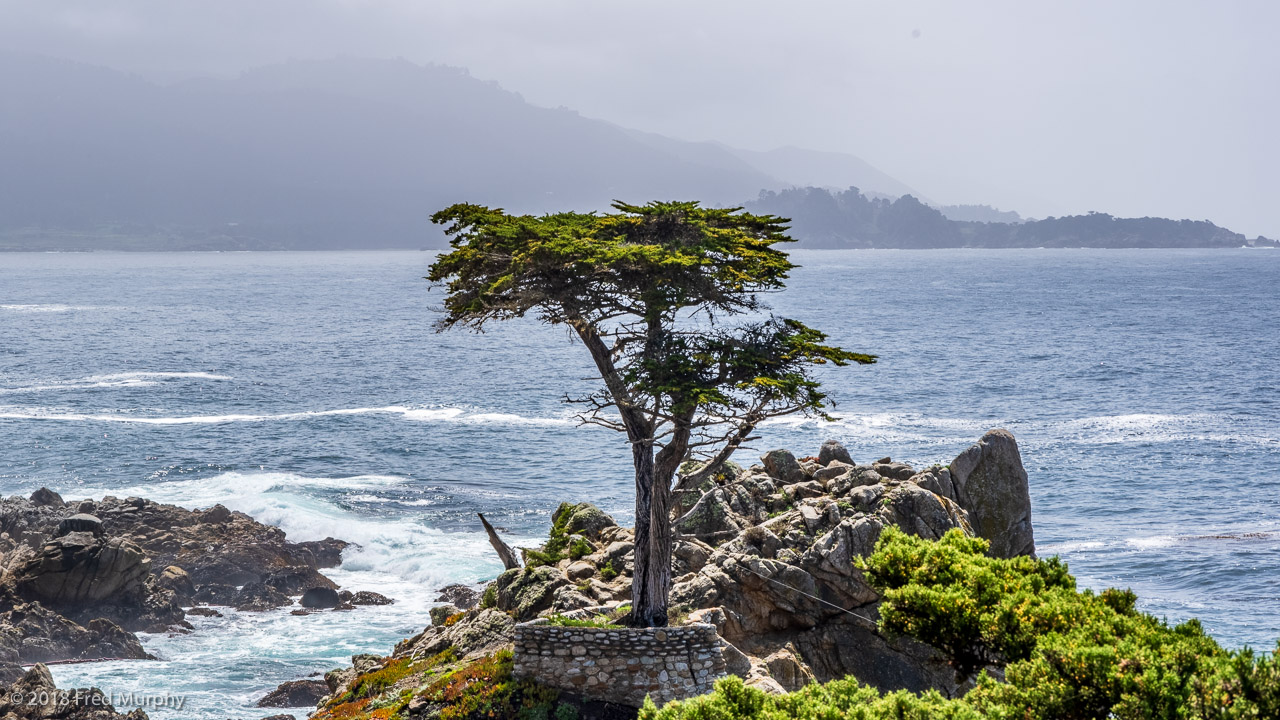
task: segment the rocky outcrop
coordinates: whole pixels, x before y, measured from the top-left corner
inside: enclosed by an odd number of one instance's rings
[[[290,708],[315,706],[322,698],[329,694],[328,684],[321,680],[300,680],[283,683],[256,703],[256,707]]]
[[[713,624],[724,642],[722,653],[728,671],[767,691],[780,692],[848,675],[883,689],[964,691],[953,670],[935,649],[906,638],[881,636],[876,627],[879,598],[858,567],[860,559],[870,554],[884,529],[891,526],[933,540],[954,529],[990,540],[993,554],[1008,556],[1034,553],[1026,478],[1013,437],[996,429],[950,464],[919,469],[887,457],[860,464],[836,441],[824,442],[816,457],[800,458],[784,450],[769,451],[756,466],[704,474],[693,464],[675,485],[672,620]],[[515,622],[551,614],[618,619],[625,613],[634,565],[633,535],[592,506],[565,504],[553,516],[552,538],[541,548],[524,553],[533,566],[505,571],[486,589],[483,602],[494,607],[463,612],[460,605],[444,605],[433,611],[433,626],[399,645],[389,658],[357,657],[352,668],[328,674],[330,706],[364,676],[404,661],[420,662],[452,648],[467,659],[510,645]],[[425,708],[411,701],[406,707],[413,718]]]
[[[0,613],[0,661],[25,664],[66,660],[88,660],[114,658],[139,659],[150,658],[136,637],[109,620],[98,618],[81,625],[36,602],[25,603],[11,599],[1,603],[9,608]]]
[[[452,584],[441,589],[434,601],[453,604],[462,609],[470,609],[479,603],[481,596],[479,592],[469,586],[458,584]]]
[[[337,565],[346,542],[333,539],[303,543],[288,542],[283,532],[219,505],[195,511],[138,498],[66,501],[56,493],[42,488],[28,497],[0,498],[0,658],[25,662],[146,656],[133,632],[190,631],[183,608],[199,603],[233,606],[241,610],[264,611],[294,604],[294,598],[313,590],[337,596],[338,587],[319,570]],[[352,602],[341,606],[385,604],[391,599],[367,591],[347,592]]]
[[[0,716],[6,720],[148,720],[148,715],[143,710],[135,710],[126,714],[118,713],[109,702],[109,698],[96,688],[61,690],[56,687],[46,666],[37,664],[5,689],[0,690]]]
[[[1035,555],[1028,480],[1015,439],[1007,430],[998,429],[986,433],[980,441],[959,455],[949,466],[950,481],[955,493],[954,499],[970,513],[975,532],[991,542],[990,554],[1000,557],[1011,557],[1019,555]]]

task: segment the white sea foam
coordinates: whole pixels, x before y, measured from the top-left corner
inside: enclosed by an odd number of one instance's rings
[[[1101,541],[1078,541],[1072,542],[1038,544],[1036,549],[1038,554],[1045,557],[1057,554],[1068,554],[1080,552],[1086,552],[1105,548],[1107,544]]]
[[[98,388],[141,387],[152,386],[163,380],[179,379],[223,381],[232,380],[230,376],[198,371],[192,372],[163,372],[139,371],[96,375],[70,380],[56,380],[34,385],[9,388],[0,388],[0,394],[16,394],[51,391],[81,390]]]
[[[42,420],[71,422],[84,421],[131,423],[157,425],[195,425],[246,422],[293,421],[327,417],[379,414],[398,415],[409,420],[425,422],[448,422],[465,424],[510,426],[521,425],[544,426],[570,426],[574,422],[566,418],[543,418],[504,413],[476,412],[454,407],[434,408],[414,408],[403,406],[349,408],[270,414],[222,414],[179,416],[152,416],[116,413],[95,413],[73,412],[49,409],[15,408],[0,408],[0,419]]]
[[[475,583],[502,570],[483,533],[446,533],[409,518],[390,518],[347,510],[336,503],[341,500],[366,501],[373,496],[368,490],[394,488],[405,483],[405,477],[370,475],[329,478],[274,472],[229,472],[214,476],[127,487],[66,489],[67,496],[139,496],[198,510],[220,504],[286,531],[289,540],[304,541],[336,537],[359,545],[344,552],[343,571],[380,573],[430,589],[454,582]],[[333,490],[365,491],[344,495]]]
[[[1171,546],[1178,541],[1178,537],[1170,535],[1158,535],[1154,536],[1129,538],[1125,539],[1125,544],[1133,548],[1141,550],[1150,550],[1159,549]]]
[[[4,311],[28,313],[59,313],[83,310],[94,310],[99,308],[95,306],[80,306],[61,304],[0,304],[0,311]]]
[[[1211,413],[1167,414],[1147,413],[1094,416],[1049,424],[1046,429],[1052,436],[1067,438],[1080,443],[1105,445],[1135,443],[1185,443],[1198,442],[1241,443],[1267,445],[1280,443],[1280,438],[1264,435],[1230,432],[1230,417]]]

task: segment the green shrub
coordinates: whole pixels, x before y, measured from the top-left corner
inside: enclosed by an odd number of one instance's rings
[[[595,551],[592,545],[581,537],[573,539],[568,548],[568,555],[570,559],[577,560]]]
[[[479,604],[481,609],[492,608],[496,606],[496,586],[494,583],[490,583],[485,589],[483,593]]]
[[[614,623],[611,618],[601,615],[581,619],[568,617],[558,614],[548,616],[548,624],[555,626],[570,627],[618,628],[621,626]]]
[[[611,581],[616,578],[619,574],[618,570],[614,568],[612,560],[608,560],[598,571],[599,576],[606,582]]]
[[[953,530],[935,543],[889,528],[882,533],[873,554],[860,564],[868,581],[884,596],[880,609],[881,632],[905,634],[935,646],[950,660],[960,679],[978,674],[976,687],[960,699],[947,699],[933,692],[915,695],[904,692],[882,694],[849,678],[775,697],[744,687],[739,679],[723,679],[709,695],[657,709],[648,703],[641,713],[643,720],[832,719],[878,720],[882,719],[1102,720],[1107,719],[1228,720],[1280,718],[1280,665],[1275,656],[1260,656],[1247,649],[1228,652],[1207,636],[1197,620],[1173,626],[1136,610],[1136,596],[1128,590],[1080,591],[1060,559],[990,558],[987,543]],[[987,665],[1004,666],[1003,683],[983,670]]]

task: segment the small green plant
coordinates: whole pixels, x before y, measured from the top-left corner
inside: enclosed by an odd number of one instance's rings
[[[491,608],[496,607],[496,586],[492,583],[485,588],[480,603],[480,609]]]
[[[619,574],[618,570],[614,568],[612,560],[608,560],[598,571],[599,576],[606,582],[611,581],[616,578]]]
[[[568,553],[571,560],[578,560],[587,555],[595,551],[591,544],[584,539],[580,537],[575,539],[569,544]]]
[[[548,617],[548,624],[555,626],[566,627],[618,628],[620,626],[614,623],[611,618],[604,615],[596,615],[592,617],[583,619],[573,618],[558,614],[554,614]]]

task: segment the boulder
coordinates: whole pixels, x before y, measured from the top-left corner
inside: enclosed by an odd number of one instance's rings
[[[261,612],[292,605],[293,601],[289,596],[273,587],[262,583],[249,583],[242,587],[232,603],[237,610],[255,612]]]
[[[332,588],[326,587],[315,587],[306,591],[302,596],[299,603],[302,607],[309,608],[337,608],[342,602],[337,591]]]
[[[1007,430],[997,429],[988,432],[975,444],[959,455],[950,465],[949,473],[960,506],[967,510],[975,533],[991,542],[990,555],[997,557],[1031,556],[1035,554],[1028,479],[1015,438]]]
[[[470,613],[455,624],[448,626],[431,626],[415,637],[403,641],[396,646],[394,655],[398,657],[408,656],[417,659],[429,658],[451,647],[463,658],[473,658],[488,654],[510,644],[514,631],[515,621],[506,613],[490,608]]]
[[[550,608],[554,602],[556,589],[569,584],[562,574],[554,568],[544,566],[509,570],[498,576],[495,584],[497,609],[506,612],[511,612],[516,621],[521,622],[531,619],[541,612]]]
[[[473,588],[460,584],[452,584],[441,589],[439,596],[435,598],[435,602],[444,602],[452,604],[463,610],[475,607],[479,602],[481,595]]]
[[[448,618],[458,614],[461,610],[453,604],[445,604],[434,607],[429,610],[429,615],[433,626],[442,626]]]
[[[895,462],[877,462],[871,467],[881,476],[895,480],[903,481],[908,480],[915,474],[915,470],[909,465],[905,463]]]
[[[95,619],[83,626],[36,602],[18,604],[0,614],[0,661],[29,663],[112,658],[144,659],[149,657],[136,637],[109,620]]]
[[[103,522],[98,517],[87,513],[78,513],[61,520],[55,533],[56,538],[75,532],[88,532],[96,536],[100,536],[104,534]]]
[[[185,613],[190,616],[211,617],[223,617],[223,614],[209,607],[198,606],[190,608]]]
[[[596,573],[596,567],[590,562],[581,560],[570,563],[565,570],[565,575],[571,580],[577,581],[589,578]]]
[[[65,503],[63,499],[58,493],[51,490],[46,487],[42,487],[32,493],[29,498],[30,502],[34,505],[42,507],[54,507],[61,508]]]
[[[830,481],[847,474],[851,474],[854,470],[854,465],[838,460],[833,460],[821,468],[814,473],[814,479],[820,483],[825,487],[829,486]]]
[[[234,604],[239,591],[236,587],[228,584],[211,583],[202,585],[198,588],[194,597],[194,601],[211,605],[230,606]]]
[[[851,466],[855,465],[850,455],[843,445],[839,441],[832,439],[828,439],[822,443],[818,456],[818,463],[823,466],[829,466],[833,461],[842,463]]]
[[[809,498],[815,498],[820,497],[826,494],[824,489],[821,483],[815,480],[809,480],[803,482],[787,485],[782,488],[783,492],[794,501]]]
[[[302,707],[315,707],[319,701],[329,693],[329,689],[325,682],[320,680],[297,680],[283,683],[256,703],[257,707],[285,708]]]
[[[793,454],[786,450],[779,449],[769,451],[760,457],[769,476],[776,480],[781,484],[786,485],[802,482],[807,479],[799,463]]]
[[[294,566],[273,572],[265,577],[262,582],[288,595],[299,595],[313,588],[322,588],[337,589],[337,584],[323,575],[312,566]]]
[[[138,546],[121,538],[103,539],[90,532],[79,531],[69,533],[45,543],[38,556],[31,559],[13,574],[13,588],[22,597],[40,601],[53,607],[75,609],[104,604],[125,595],[141,595],[144,591],[144,580],[150,574],[150,561]]]
[[[745,481],[716,488],[706,494],[683,516],[674,521],[673,527],[679,534],[694,537],[704,542],[714,545],[732,538],[747,528],[764,520],[769,514],[762,499],[752,493],[752,486]]]
[[[216,504],[204,512],[199,516],[202,523],[218,524],[224,523],[231,519],[232,515],[232,511],[220,504]]]
[[[110,699],[96,688],[61,690],[56,687],[49,671],[45,665],[37,664],[0,693],[0,717],[11,720],[147,720],[148,714],[137,708],[127,714],[118,713],[110,703]]]
[[[576,504],[562,503],[553,514],[553,525],[562,525],[566,534],[579,534],[590,540],[600,540],[602,532],[607,528],[617,526],[616,521],[610,516],[591,503],[582,503]]]
[[[188,573],[180,567],[171,565],[164,568],[157,577],[156,581],[159,586],[170,590],[180,599],[191,599],[195,594],[195,587]]]
[[[378,606],[394,604],[394,600],[379,593],[368,591],[358,591],[354,593],[344,591],[339,593],[341,601],[356,606]]]

